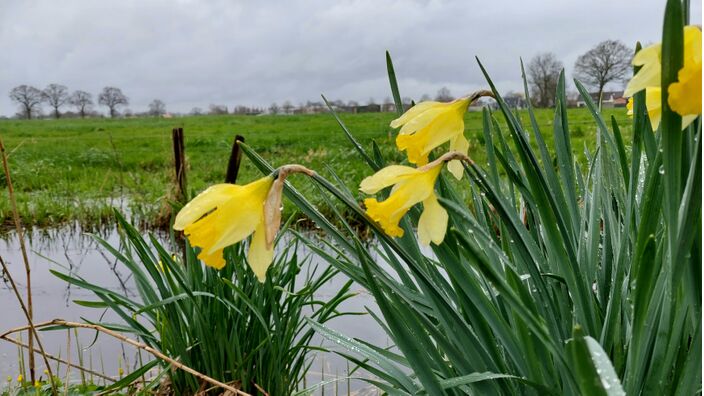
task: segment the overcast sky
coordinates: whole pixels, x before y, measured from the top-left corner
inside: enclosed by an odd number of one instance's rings
[[[474,57],[479,56],[501,91],[521,89],[519,58],[527,60],[538,52],[553,51],[563,62],[570,80],[575,59],[603,39],[618,39],[631,46],[638,40],[646,43],[660,40],[664,1],[588,1],[544,0],[522,1],[391,1],[371,0],[349,1],[223,1],[123,0],[109,1],[2,0],[0,7],[0,47],[4,53],[0,62],[0,114],[11,115],[18,109],[6,95],[13,87],[22,83],[42,88],[53,82],[94,94],[107,85],[119,87],[130,99],[129,109],[142,112],[155,97],[165,101],[168,111],[189,112],[194,105],[207,110],[208,104],[268,106],[271,102],[318,100],[321,92],[331,99],[366,101],[372,96],[379,102],[390,95],[386,74],[384,51],[389,50],[393,56],[402,95],[418,99],[424,92],[433,96],[444,85],[456,96],[486,86]],[[701,24],[701,0],[692,0],[692,23]]]

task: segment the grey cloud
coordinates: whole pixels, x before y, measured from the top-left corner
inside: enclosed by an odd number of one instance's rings
[[[53,82],[96,93],[105,85],[119,86],[131,99],[130,109],[142,111],[153,98],[162,98],[170,111],[188,111],[193,106],[250,104],[265,106],[272,102],[316,100],[322,92],[331,98],[365,101],[371,96],[379,100],[389,96],[384,55],[387,48],[393,55],[403,96],[419,97],[424,93],[434,94],[441,86],[448,86],[454,94],[461,94],[486,85],[474,58],[478,55],[501,90],[521,90],[519,58],[528,59],[539,51],[554,51],[566,66],[569,78],[575,58],[601,40],[615,38],[627,43],[659,41],[664,2],[652,0],[635,2],[542,0],[536,1],[345,1],[301,0],[265,2],[245,1],[91,1],[5,0],[0,11],[0,46],[5,54],[0,65],[0,114],[12,115],[16,110],[5,94],[15,85],[30,84],[42,88]],[[701,0],[692,2],[693,23],[701,23]]]

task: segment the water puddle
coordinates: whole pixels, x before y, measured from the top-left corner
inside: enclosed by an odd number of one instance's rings
[[[27,237],[27,245],[32,277],[34,316],[36,323],[59,318],[71,321],[95,321],[120,322],[111,312],[74,305],[73,300],[96,300],[90,292],[70,285],[51,274],[52,269],[77,275],[88,281],[132,297],[137,296],[128,270],[90,236],[76,232],[73,228],[47,231],[32,231]],[[118,377],[120,370],[127,374],[149,358],[144,352],[141,356],[133,347],[101,335],[95,343],[95,332],[84,330],[78,331],[78,340],[72,332],[69,346],[67,330],[39,332],[47,353],[65,359],[70,355],[71,361],[111,377]],[[330,327],[348,336],[362,339],[376,345],[388,346],[389,340],[370,315],[358,316],[339,317],[327,323]],[[0,282],[0,333],[26,324],[26,319],[8,282]],[[308,386],[337,376],[344,377],[347,371],[347,361],[333,353],[318,354],[306,380]],[[11,275],[21,289],[21,293],[26,293],[25,272],[18,241],[15,234],[9,234],[7,238],[0,240],[0,255],[9,267]],[[20,363],[22,359],[18,347],[9,342],[0,340],[0,381],[4,381],[7,376],[16,377],[20,372]],[[340,306],[342,310],[361,312],[367,307],[376,310],[373,298],[358,286],[354,285],[352,290],[360,293]],[[338,275],[326,284],[319,292],[321,298],[333,296],[348,279],[343,275]],[[376,394],[376,390],[361,381],[351,381],[352,394],[359,395]],[[325,394],[348,394],[345,380],[325,386]],[[115,229],[100,233],[102,237],[115,247],[119,244],[119,237]],[[297,254],[303,258],[311,252],[300,243]],[[306,265],[327,265],[314,257]],[[77,370],[72,369],[72,378],[79,378]],[[61,374],[65,376],[65,365],[61,364]],[[317,338],[316,343],[331,344]],[[79,345],[83,348],[80,357],[77,351]],[[98,383],[102,383],[98,378],[94,378]],[[315,393],[322,394],[322,389]]]

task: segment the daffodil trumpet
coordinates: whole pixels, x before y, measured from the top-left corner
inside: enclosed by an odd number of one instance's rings
[[[446,211],[439,203],[434,189],[435,183],[444,163],[452,161],[458,161],[462,167],[461,161],[472,162],[465,153],[458,152],[450,152],[419,168],[397,165],[393,165],[383,168],[373,175],[366,178],[360,183],[360,190],[367,194],[374,194],[387,187],[392,186],[391,193],[387,199],[381,202],[374,198],[365,199],[366,214],[381,227],[386,234],[393,237],[400,237],[404,235],[404,230],[398,225],[400,221],[410,208],[418,203],[423,203],[423,211],[418,222],[418,236],[422,245],[429,245],[431,241],[438,246],[444,240],[448,222],[448,215]]]
[[[224,248],[241,241],[252,235],[248,253],[248,263],[260,282],[264,282],[267,270],[273,260],[274,242],[280,227],[281,218],[282,193],[285,180],[290,174],[301,173],[313,176],[314,172],[301,165],[292,164],[280,167],[271,174],[246,185],[224,184],[213,185],[198,195],[179,211],[174,222],[174,229],[183,231],[191,244],[201,249],[198,258],[211,268],[222,269],[225,265],[223,254]]]
[[[421,166],[428,164],[428,157],[431,151],[449,141],[450,145],[450,150],[468,155],[469,143],[464,134],[464,115],[471,103],[482,97],[495,97],[491,91],[481,90],[448,103],[429,101],[419,103],[412,107],[400,117],[392,121],[390,126],[394,128],[400,128],[396,141],[398,149],[407,153],[409,162]],[[463,172],[463,167],[459,161],[455,160],[448,165],[448,169],[457,179],[461,179]]]

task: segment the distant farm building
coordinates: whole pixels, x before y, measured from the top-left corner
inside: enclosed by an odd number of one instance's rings
[[[602,94],[602,99],[601,104],[602,108],[626,107],[627,99],[623,97],[623,91],[604,91]],[[598,103],[599,99],[598,91],[594,93],[590,93],[590,97],[594,103]],[[582,97],[580,96],[576,103],[578,107],[585,107],[586,103]]]

